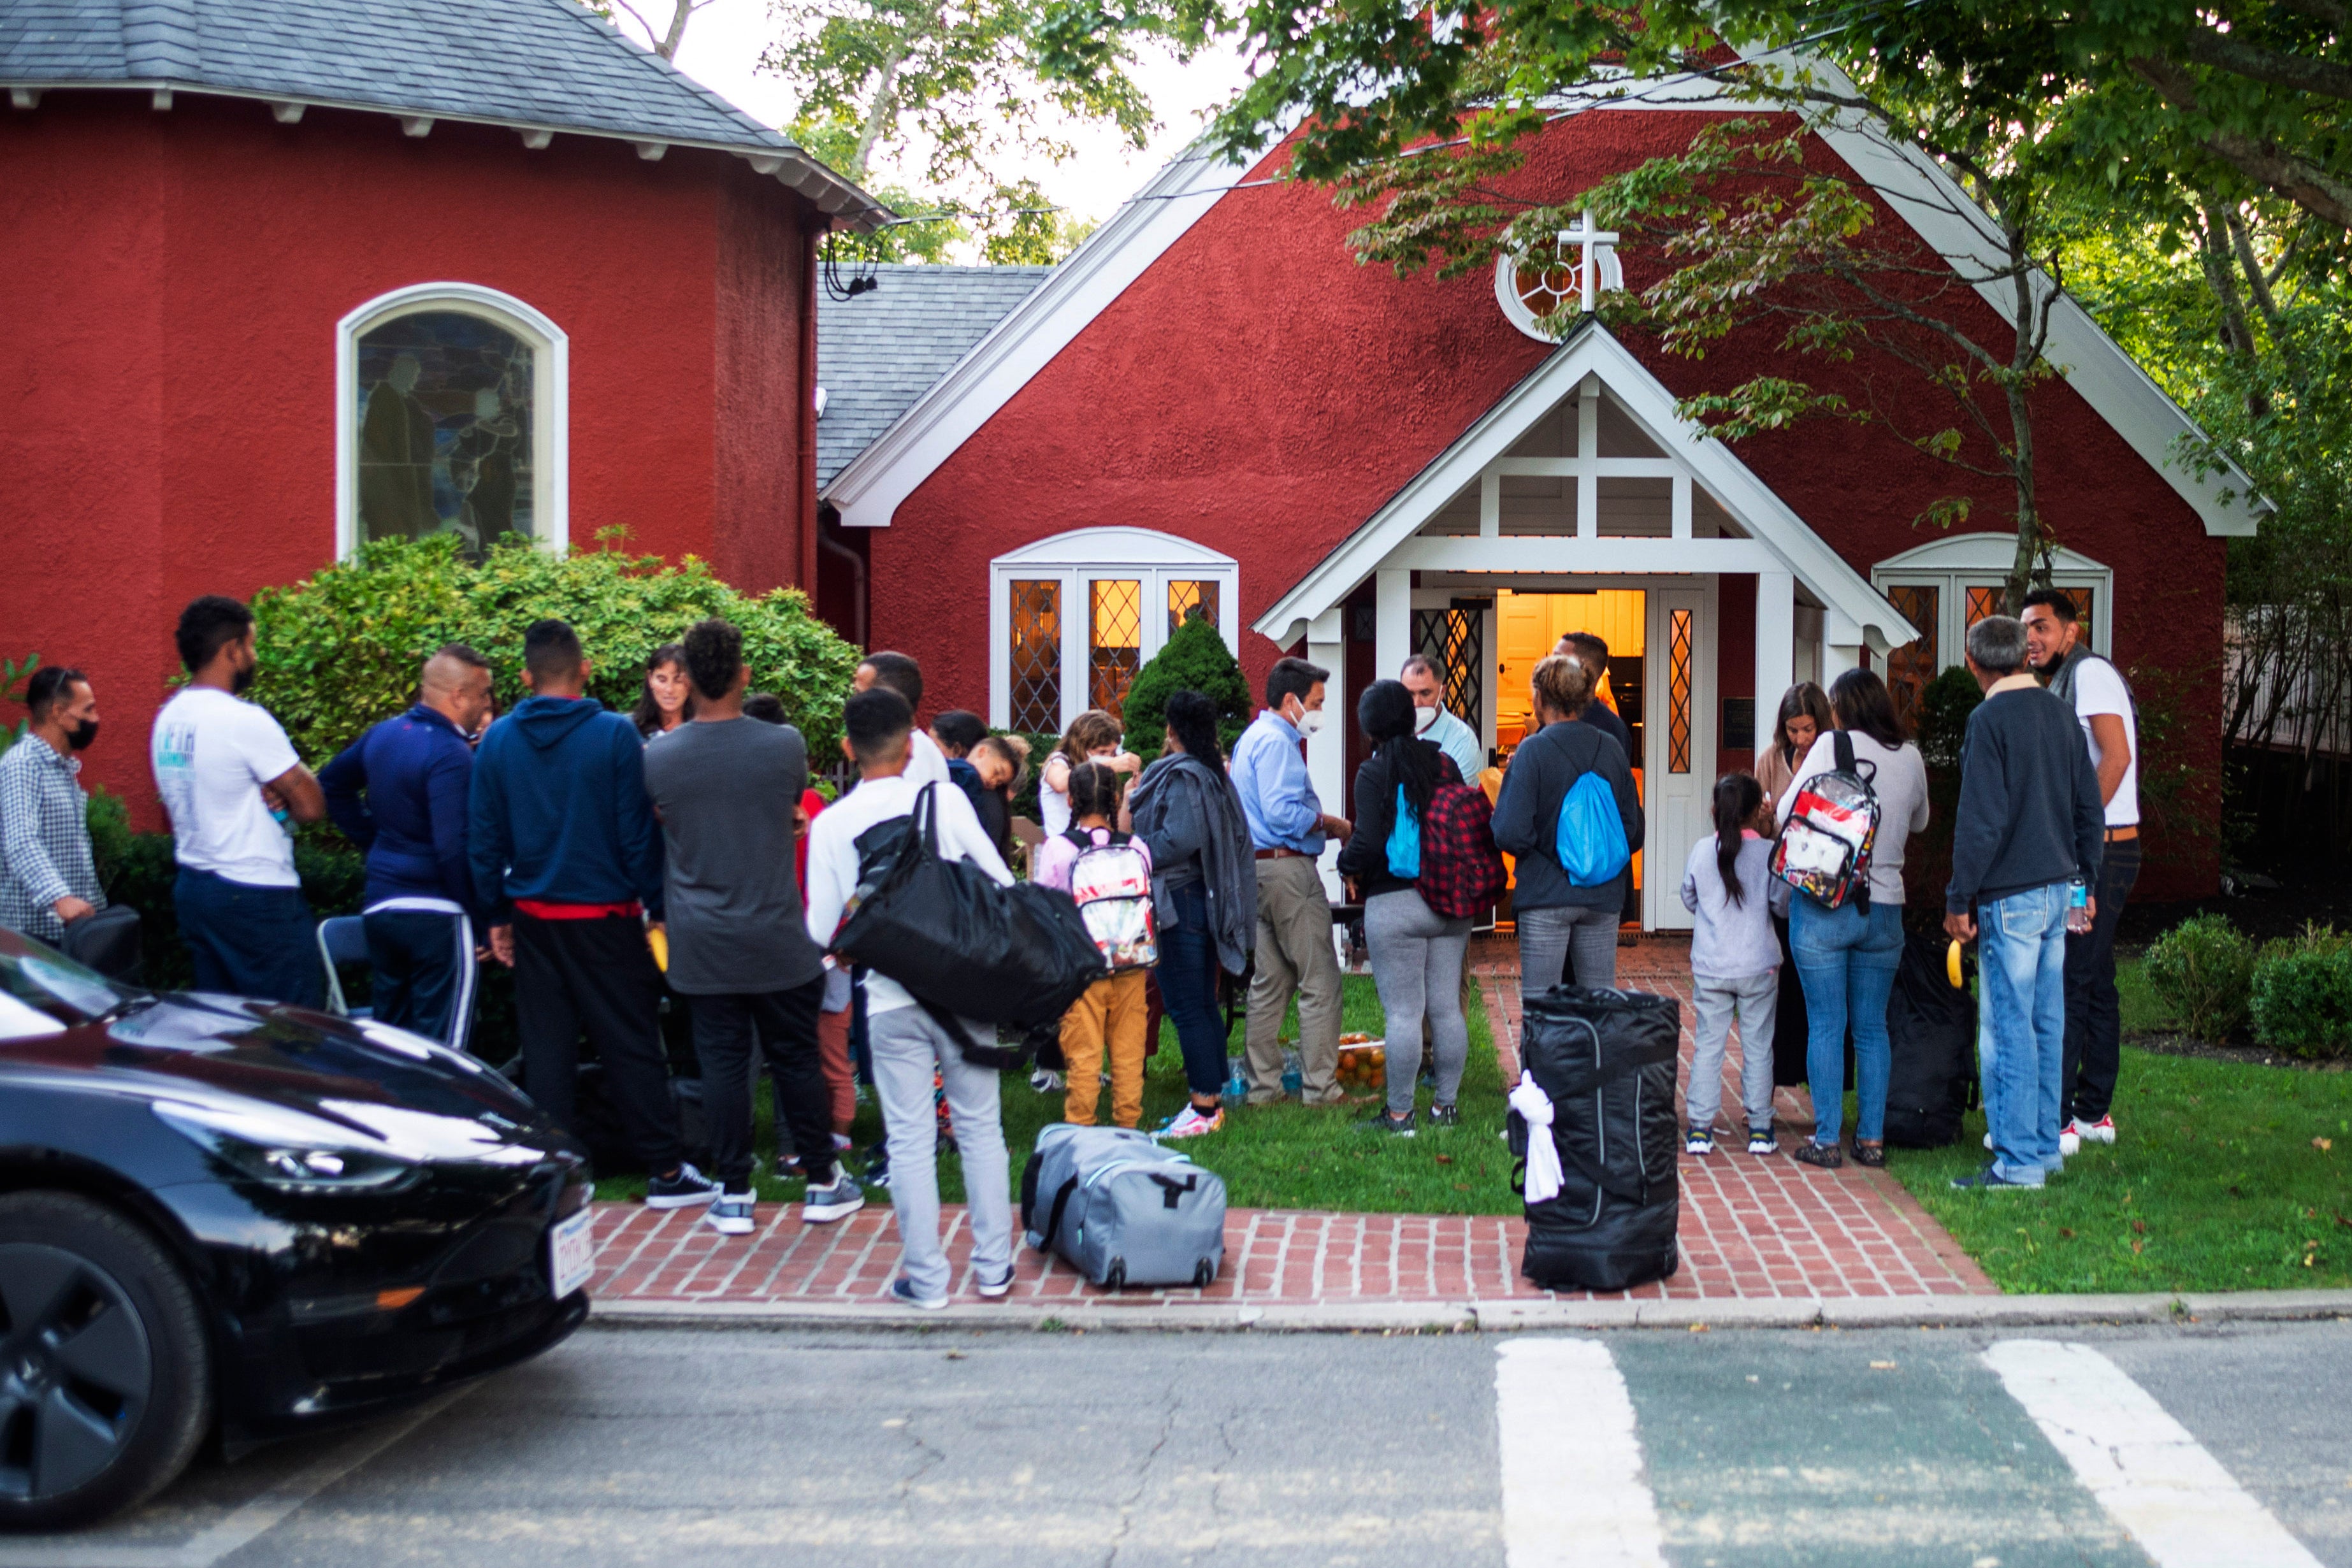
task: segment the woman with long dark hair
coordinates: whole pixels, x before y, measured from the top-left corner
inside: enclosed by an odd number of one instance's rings
[[[1807,1074],[1815,1111],[1816,1131],[1792,1152],[1799,1161],[1832,1169],[1842,1165],[1843,1045],[1850,1024],[1855,1057],[1857,1105],[1853,1152],[1857,1164],[1884,1166],[1883,1121],[1892,1056],[1885,1013],[1903,948],[1904,856],[1907,839],[1926,828],[1929,814],[1927,777],[1919,749],[1906,738],[1883,679],[1869,670],[1854,669],[1839,675],[1829,693],[1836,729],[1819,737],[1796,771],[1776,813],[1783,829],[1808,779],[1838,768],[1839,741],[1850,744],[1854,770],[1870,782],[1879,803],[1879,821],[1863,885],[1834,910],[1799,890],[1790,903],[1790,944],[1805,998],[1809,1030]]]
[[[1336,863],[1363,902],[1366,941],[1386,1021],[1386,1108],[1360,1124],[1370,1132],[1408,1135],[1415,1131],[1415,1095],[1425,1018],[1437,1080],[1429,1118],[1433,1126],[1458,1125],[1457,1095],[1469,1046],[1466,1020],[1461,1009],[1460,984],[1472,922],[1436,915],[1418,893],[1420,827],[1440,784],[1462,782],[1458,768],[1434,743],[1417,737],[1412,695],[1397,680],[1378,680],[1358,700],[1357,721],[1375,748],[1355,775],[1353,830]]]
[[[1765,806],[1774,808],[1784,799],[1797,766],[1804,759],[1817,737],[1833,727],[1830,700],[1820,685],[1809,681],[1793,684],[1780,698],[1771,738],[1758,757],[1755,776],[1763,791]]]
[[[1257,891],[1252,842],[1238,795],[1224,769],[1214,701],[1200,692],[1171,693],[1165,706],[1164,754],[1142,773],[1128,798],[1131,831],[1150,849],[1160,947],[1159,985],[1170,1018],[1176,1026],[1191,1100],[1160,1132],[1167,1137],[1187,1137],[1219,1131],[1224,1123],[1220,1095],[1227,1075],[1227,1030],[1217,1002],[1217,974],[1243,974],[1255,947]]]
[[[1741,1100],[1747,1124],[1748,1154],[1761,1155],[1778,1152],[1772,1128],[1773,1055],[1770,1050],[1780,956],[1769,912],[1770,844],[1752,825],[1764,798],[1753,776],[1733,772],[1717,780],[1711,799],[1714,832],[1693,844],[1680,889],[1682,903],[1696,917],[1691,950],[1696,1046],[1686,1093],[1685,1154],[1706,1156],[1714,1151],[1714,1123],[1720,1105],[1727,1037],[1736,1012],[1742,1041]]]
[[[692,687],[686,668],[683,644],[673,643],[661,645],[648,657],[640,695],[630,715],[642,738],[647,741],[667,733],[690,719],[693,713]]]

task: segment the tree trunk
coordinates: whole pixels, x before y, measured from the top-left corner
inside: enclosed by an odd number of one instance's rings
[[[2003,584],[2003,613],[2012,617],[2020,615],[2039,560],[2048,542],[2048,533],[2040,516],[2036,493],[2034,435],[2027,378],[2037,360],[2048,301],[2036,299],[2030,258],[2025,252],[2022,233],[2013,225],[2003,225],[2011,256],[2016,308],[2014,347],[2006,392],[2011,432],[2011,467],[2016,489],[2017,540],[2011,568]]]
[[[843,172],[853,183],[863,183],[866,176],[871,153],[881,135],[895,95],[897,77],[908,52],[904,37],[894,41],[885,59],[865,116],[850,167]]]
[[[664,60],[672,60],[681,44],[688,24],[698,6],[698,0],[675,0],[675,10],[670,25],[665,37],[656,47],[656,53]]]
[[[2202,230],[2199,250],[2200,267],[2221,311],[2222,345],[2253,382],[2246,392],[2249,414],[2258,420],[2269,412],[2269,401],[2258,383],[2259,361],[2255,342],[2240,297],[2225,222],[2215,205],[2208,204],[2201,208]]]

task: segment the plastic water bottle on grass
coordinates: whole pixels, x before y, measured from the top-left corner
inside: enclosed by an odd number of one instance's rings
[[[1223,1090],[1223,1102],[1229,1107],[1241,1107],[1246,1099],[1247,1086],[1242,1057],[1229,1055],[1229,1073]]]

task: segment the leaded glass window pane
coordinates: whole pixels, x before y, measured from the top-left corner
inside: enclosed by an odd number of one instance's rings
[[[1916,727],[1927,685],[1940,671],[1938,640],[1940,590],[1932,585],[1894,585],[1883,590],[1891,604],[1921,632],[1917,640],[1895,649],[1887,656],[1886,681],[1896,716],[1906,731]]]
[[[1172,635],[1181,626],[1192,610],[1197,606],[1202,610],[1203,618],[1213,626],[1221,624],[1220,583],[1214,580],[1171,580],[1168,583],[1168,632]]]
[[[1010,728],[1018,731],[1055,734],[1062,728],[1061,583],[1058,580],[1014,580],[1010,583]]]
[[[1671,612],[1668,672],[1669,771],[1686,774],[1692,770],[1692,707],[1693,614],[1685,609]]]
[[[1091,582],[1089,706],[1116,716],[1121,714],[1125,694],[1140,665],[1142,604],[1139,580],[1103,579]]]
[[[539,525],[534,507],[533,421],[538,418],[535,358],[531,345],[488,319],[458,310],[424,310],[393,318],[357,338],[357,507],[360,540],[456,535],[472,558],[506,533],[535,534]]]

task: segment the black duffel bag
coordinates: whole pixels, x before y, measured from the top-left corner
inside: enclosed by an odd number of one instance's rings
[[[1678,1132],[1675,1101],[1680,1007],[1673,998],[1637,992],[1557,986],[1525,1005],[1521,1050],[1523,1068],[1553,1103],[1552,1135],[1562,1167],[1562,1189],[1554,1198],[1525,1207],[1528,1231],[1522,1272],[1544,1289],[1617,1291],[1675,1274],[1678,1266]],[[1524,1161],[1528,1127],[1515,1110],[1507,1119],[1512,1152]]]
[[[139,984],[143,971],[142,927],[137,911],[128,904],[113,904],[67,925],[59,946],[66,956],[111,979],[131,985]]]
[[[1977,1084],[1977,1007],[1969,992],[1949,983],[1947,937],[1908,932],[1888,1003],[1887,1024],[1892,1052],[1883,1130],[1889,1145],[1917,1148],[1943,1147],[1957,1143]]]
[[[909,815],[878,823],[856,839],[860,873],[851,911],[834,938],[834,953],[899,983],[962,1045],[967,1059],[982,1067],[1013,1068],[1026,1062],[1028,1047],[1008,1048],[968,1039],[957,1020],[967,1019],[1036,1033],[1051,1029],[1090,984],[1108,972],[1069,894],[1028,882],[1003,886],[970,861],[943,859],[938,850],[935,783],[923,787]]]

